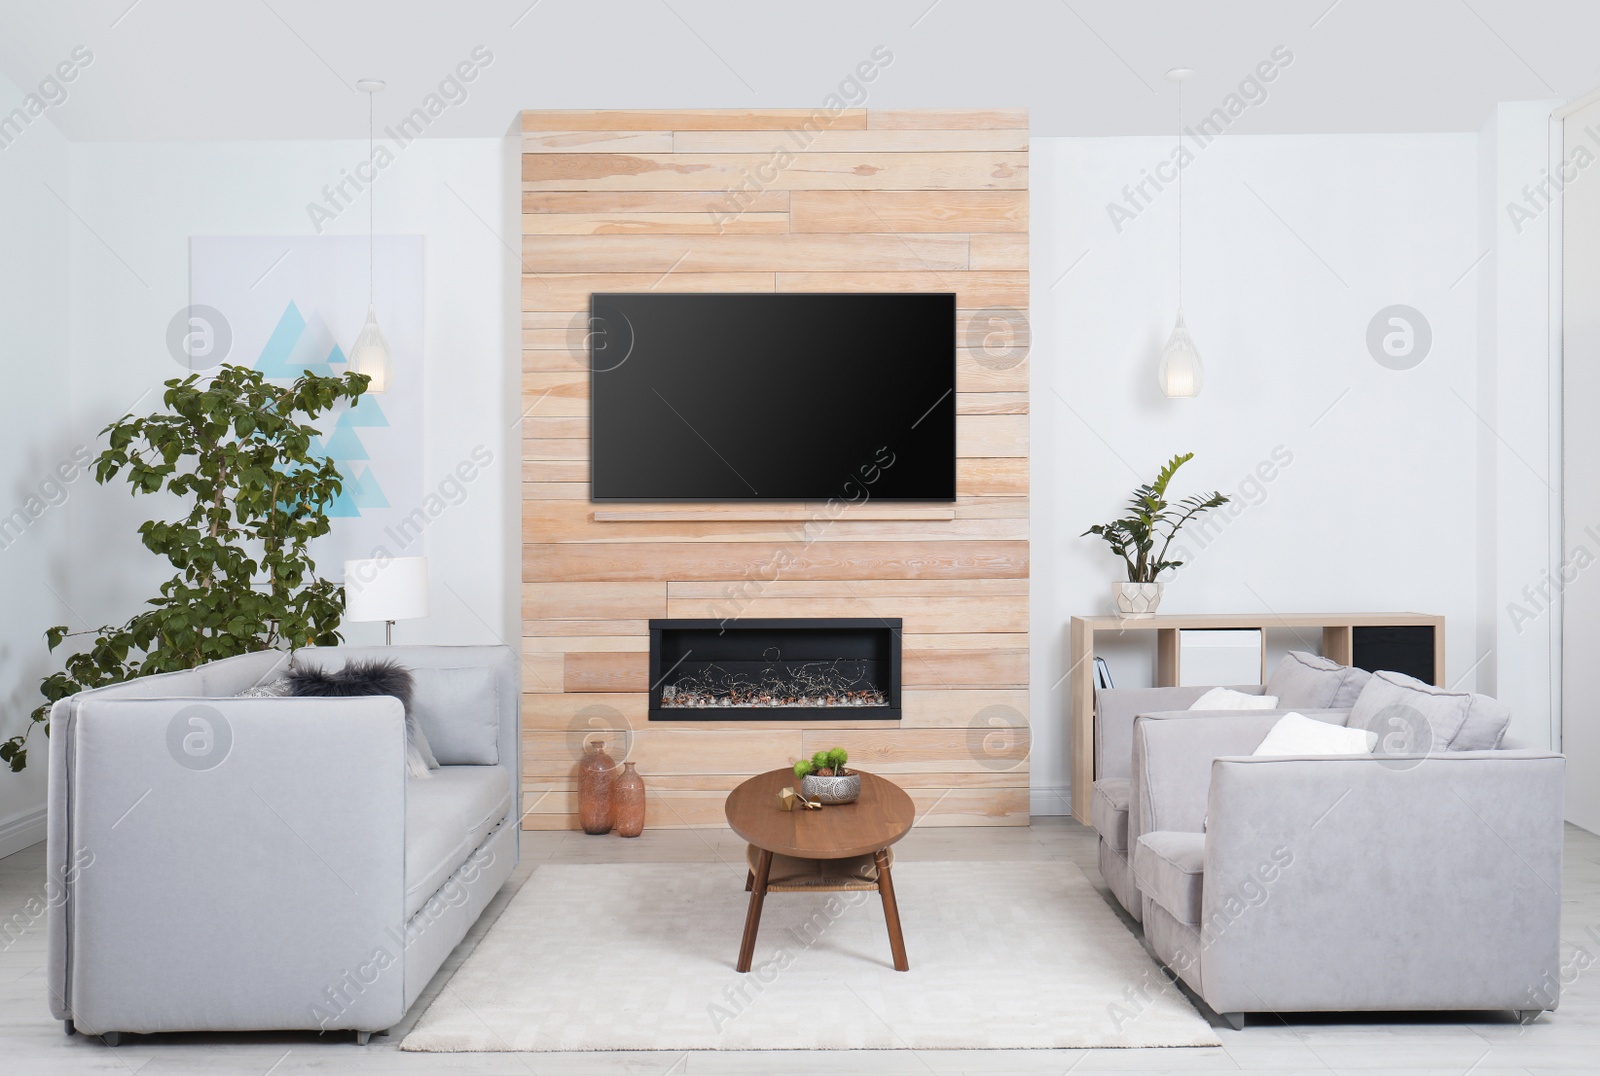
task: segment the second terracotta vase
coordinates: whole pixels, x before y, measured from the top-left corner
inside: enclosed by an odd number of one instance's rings
[[[616,831],[621,837],[638,837],[644,827],[646,806],[644,783],[632,762],[625,762],[623,773],[617,777],[613,792],[613,802]]]
[[[585,753],[578,767],[579,818],[581,827],[586,834],[595,835],[608,833],[613,827],[613,795],[616,778],[616,766],[614,760],[606,753],[604,740],[596,740],[585,743]]]

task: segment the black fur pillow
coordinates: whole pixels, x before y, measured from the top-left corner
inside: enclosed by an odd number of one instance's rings
[[[288,675],[291,695],[299,697],[350,697],[384,695],[398,697],[409,712],[413,690],[413,678],[410,671],[398,663],[385,659],[354,659],[335,671],[316,668],[294,668]]]
[[[356,659],[348,662],[340,669],[331,671],[313,667],[292,669],[286,678],[290,695],[300,697],[336,697],[393,696],[401,701],[406,711],[407,749],[407,771],[412,777],[425,778],[439,766],[420,723],[411,709],[414,681],[411,671],[396,662],[386,659]]]

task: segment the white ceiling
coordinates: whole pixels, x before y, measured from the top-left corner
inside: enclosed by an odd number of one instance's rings
[[[366,101],[352,86],[367,75],[388,80],[376,106],[380,127],[416,107],[447,73],[481,44],[494,55],[461,102],[428,129],[428,136],[498,136],[522,108],[816,106],[876,45],[888,46],[895,59],[868,88],[873,107],[1027,106],[1035,135],[1165,134],[1174,123],[1175,97],[1162,72],[1182,64],[1198,70],[1185,89],[1187,110],[1208,112],[1278,45],[1295,58],[1231,129],[1231,133],[1476,131],[1497,101],[1577,97],[1600,82],[1600,4],[1593,0],[788,0],[87,0],[0,0],[0,69],[26,91],[81,44],[95,56],[48,115],[73,140],[319,139],[365,135]],[[20,102],[0,99],[0,113]]]

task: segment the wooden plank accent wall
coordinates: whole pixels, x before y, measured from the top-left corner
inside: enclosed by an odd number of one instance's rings
[[[832,745],[909,790],[924,825],[1008,825],[1028,822],[1028,274],[1028,129],[1024,110],[850,110],[529,111],[522,115],[524,827],[576,828],[575,766],[585,737],[605,729],[646,777],[649,826],[722,825],[725,794],[746,777]],[[955,292],[958,297],[958,501],[932,510],[868,504],[824,526],[805,525],[816,505],[596,505],[589,500],[588,304],[592,291]],[[647,722],[647,622],[651,618],[726,616],[732,607],[749,616],[903,617],[903,721]],[[780,573],[770,567],[781,552],[792,559]]]

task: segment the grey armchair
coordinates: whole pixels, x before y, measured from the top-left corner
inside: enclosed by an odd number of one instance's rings
[[[1530,1016],[1559,1002],[1559,931],[1564,759],[1546,751],[1505,750],[1388,756],[1248,757],[1276,720],[1276,713],[1242,713],[1224,717],[1139,719],[1134,725],[1131,786],[1141,832],[1132,839],[1132,863],[1148,945],[1165,965],[1236,1028],[1251,1011],[1512,1010]]]
[[[1091,823],[1098,836],[1099,870],[1109,889],[1135,921],[1142,920],[1143,906],[1132,871],[1132,851],[1140,835],[1149,828],[1138,809],[1132,760],[1135,720],[1143,716],[1155,721],[1168,718],[1231,718],[1241,710],[1197,711],[1186,709],[1212,688],[1205,686],[1104,689],[1096,691],[1095,750],[1095,779],[1091,803]],[[1300,709],[1305,715],[1340,720],[1349,710]],[[1264,693],[1263,685],[1237,685],[1232,690],[1255,695]],[[1287,709],[1246,711],[1256,715],[1283,716]]]

